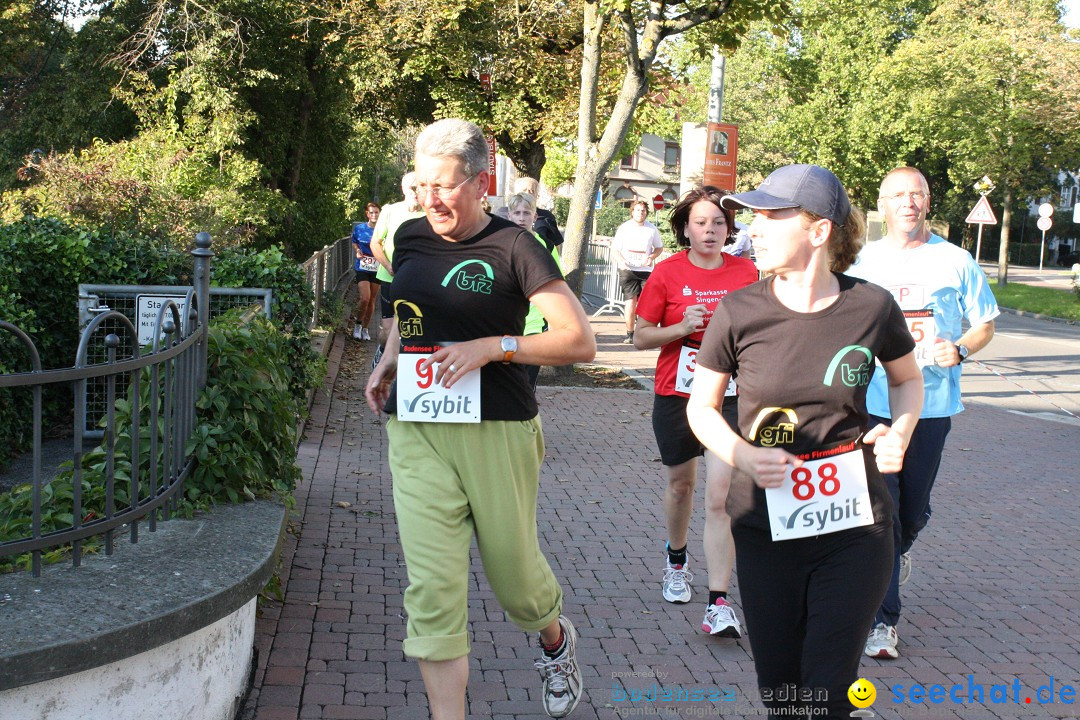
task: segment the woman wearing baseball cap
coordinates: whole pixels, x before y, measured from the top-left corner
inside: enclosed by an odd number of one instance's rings
[[[834,174],[816,165],[790,165],[774,171],[756,190],[725,197],[723,205],[755,211],[750,230],[759,269],[772,275],[720,302],[703,339],[688,409],[689,423],[707,448],[735,468],[728,498],[743,605],[763,702],[776,719],[812,709],[831,718],[849,717],[848,687],[856,680],[864,641],[889,581],[892,555],[891,500],[880,473],[898,471],[922,404],[922,379],[913,355],[914,343],[901,311],[885,289],[844,275],[862,245],[866,222]],[[888,376],[894,424],[869,430],[864,396],[877,359]],[[734,429],[720,415],[728,379],[736,371],[739,377],[739,423]]]

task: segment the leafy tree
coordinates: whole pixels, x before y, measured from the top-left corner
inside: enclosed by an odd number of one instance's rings
[[[908,156],[921,153],[945,166],[951,187],[946,199],[970,206],[972,183],[985,174],[996,182],[1003,208],[998,274],[998,284],[1006,284],[1010,221],[1016,201],[1048,192],[1048,181],[1059,167],[1076,167],[1080,162],[1080,144],[1074,130],[1080,125],[1080,47],[1060,25],[1057,4],[1051,0],[945,0],[875,73],[870,93],[882,99],[877,147],[893,146]]]
[[[580,290],[587,247],[585,241],[595,193],[613,161],[622,149],[636,110],[648,91],[650,72],[657,60],[663,40],[698,29],[694,37],[701,51],[714,44],[731,49],[747,30],[750,22],[764,17],[776,23],[783,22],[789,10],[788,2],[760,2],[756,0],[734,3],[729,0],[717,2],[673,2],[669,0],[654,0],[646,4],[623,0],[614,3],[584,0],[584,41],[578,109],[577,166],[574,195],[567,220],[564,265],[571,286]],[[618,45],[623,65],[618,72],[619,89],[602,129],[598,130],[598,94],[605,72],[603,50],[608,28],[619,35]]]

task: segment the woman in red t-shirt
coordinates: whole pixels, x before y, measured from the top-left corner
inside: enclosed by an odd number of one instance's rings
[[[759,275],[752,261],[722,253],[722,247],[734,241],[734,212],[721,208],[721,198],[729,193],[707,185],[690,191],[672,211],[670,223],[680,246],[687,248],[657,265],[639,298],[634,344],[638,349],[661,348],[655,375],[652,424],[668,480],[663,500],[668,536],[662,595],[668,602],[683,603],[690,601],[692,575],[688,570],[687,539],[697,473],[697,458],[704,453],[706,468],[706,516],[703,540],[710,595],[701,629],[709,634],[735,638],[741,637],[741,626],[726,597],[735,555],[726,503],[732,468],[705,450],[690,428],[685,411],[692,384],[697,348],[714,309],[725,295],[756,281]],[[732,387],[723,409],[733,420],[737,418],[737,401]]]

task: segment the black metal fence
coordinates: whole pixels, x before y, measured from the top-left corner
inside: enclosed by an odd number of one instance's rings
[[[0,558],[31,553],[31,571],[39,576],[44,550],[70,544],[74,566],[80,566],[84,540],[103,535],[105,554],[112,554],[115,534],[126,526],[131,542],[137,542],[142,522],[153,532],[159,519],[169,519],[195,460],[185,456],[185,445],[194,428],[196,397],[206,381],[209,293],[210,235],[199,233],[193,252],[195,286],[187,289],[184,303],[189,317],[181,317],[181,304],[168,299],[159,310],[150,344],[144,347],[130,340],[138,334],[133,321],[117,310],[99,314],[83,329],[73,368],[42,371],[39,354],[31,339],[16,326],[0,320],[0,331],[13,333],[25,349],[30,371],[0,376],[0,388],[23,389],[33,395],[33,423],[31,532],[26,537],[0,542]],[[69,527],[44,532],[42,514],[56,510],[45,502],[42,469],[42,388],[59,382],[71,385],[75,402]],[[102,446],[92,463],[85,463],[82,436],[85,410],[78,399],[84,396],[87,382],[103,380],[106,397]],[[99,472],[103,481],[104,502],[100,514],[85,512],[83,475]],[[117,398],[127,398],[126,413],[131,415],[121,424],[117,417]],[[104,363],[88,364],[92,348],[106,356]],[[118,441],[125,445],[118,453]],[[118,353],[122,345],[130,349]],[[124,344],[122,334],[130,335]]]

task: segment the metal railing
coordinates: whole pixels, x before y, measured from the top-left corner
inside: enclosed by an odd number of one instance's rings
[[[100,331],[117,333],[121,343],[117,350],[120,355],[130,354],[135,345],[147,345],[157,312],[153,305],[170,298],[180,304],[181,315],[185,315],[187,286],[172,286],[79,284],[79,328],[86,328],[95,317],[111,310],[122,314],[136,326],[137,336],[132,336],[123,331],[116,321],[105,321]],[[266,288],[233,288],[209,287],[209,319],[232,310],[257,308],[270,320],[274,291]],[[91,439],[103,437],[99,425],[107,409],[104,378],[90,378],[86,384],[84,396],[76,399],[84,405],[84,439]],[[101,344],[89,348],[88,364],[106,362],[106,348]],[[122,385],[128,383],[129,375],[123,374],[120,381]]]
[[[313,312],[308,324],[309,330],[317,321],[324,296],[336,293],[341,283],[353,274],[355,257],[351,245],[351,236],[345,236],[316,252],[300,266],[304,269],[306,283],[312,288],[314,296]]]
[[[130,339],[138,336],[135,324],[122,313],[112,310],[97,315],[82,332],[73,368],[42,371],[39,353],[32,340],[16,326],[0,320],[0,330],[15,334],[28,355],[31,371],[0,376],[0,388],[27,389],[33,394],[33,436],[30,535],[0,543],[0,558],[30,553],[33,576],[40,575],[43,550],[71,544],[73,565],[80,566],[84,540],[103,535],[105,554],[112,555],[116,531],[126,525],[131,542],[136,542],[143,519],[152,533],[159,518],[166,521],[174,510],[184,482],[195,465],[194,457],[185,457],[185,445],[195,426],[195,401],[206,380],[210,251],[210,235],[200,232],[193,250],[196,286],[186,289],[184,303],[189,314],[185,322],[178,302],[166,300],[157,315],[150,344],[144,348]],[[47,484],[55,496],[57,480],[42,481],[42,391],[45,386],[66,383],[73,387],[75,402],[69,526],[47,532],[43,528],[43,513],[66,510],[54,496],[46,509],[43,495]],[[106,398],[103,442],[85,464],[82,440],[84,412],[78,401],[88,380],[104,378]],[[82,481],[92,473],[101,473],[104,498],[100,511],[87,512]],[[131,424],[121,425],[117,418],[118,398],[125,398]],[[90,348],[104,345],[106,362],[89,365]],[[121,334],[128,335],[130,351],[120,354]]]
[[[591,306],[600,308],[593,313],[594,317],[609,312],[623,314],[626,302],[619,280],[619,270],[612,258],[611,251],[610,238],[599,237],[589,242],[582,289],[582,301]]]

